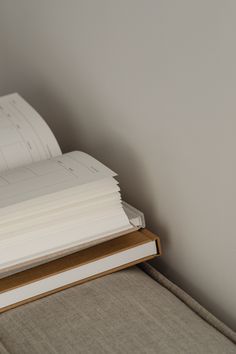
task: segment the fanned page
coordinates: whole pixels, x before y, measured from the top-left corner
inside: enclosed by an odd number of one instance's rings
[[[122,207],[118,184],[114,177],[115,173],[92,157],[82,152],[75,151],[67,154],[6,171],[0,173],[0,271],[10,267],[44,257],[54,253],[91,242],[115,234],[133,229]]]
[[[95,182],[105,178],[112,177],[116,175],[115,173],[94,158],[83,152],[75,151],[45,161],[41,161],[33,164],[5,171],[0,173],[0,217],[4,214],[11,212],[20,208],[26,207],[27,203],[21,203],[25,201],[30,203],[32,208],[33,203],[39,206],[40,200],[34,200],[32,204],[32,199],[38,198],[70,188],[75,187],[81,187],[81,191],[87,191],[85,185],[91,182]],[[51,201],[54,199],[54,196],[49,196]]]
[[[123,208],[118,183],[115,179],[116,174],[97,160],[85,153],[76,151],[62,155],[60,148],[51,130],[37,112],[22,98],[17,94],[12,94],[0,98],[0,279],[4,272],[19,266],[47,259],[56,254],[66,252],[79,247],[84,249],[93,243],[102,242],[110,238],[133,229]]]
[[[16,167],[30,164],[39,161],[48,159],[56,156],[61,155],[61,150],[52,132],[46,123],[41,117],[21,96],[16,93],[0,97],[0,171],[8,170]]]

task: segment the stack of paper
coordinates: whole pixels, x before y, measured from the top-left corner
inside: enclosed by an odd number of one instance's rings
[[[17,94],[13,94],[0,98],[0,311],[33,298],[53,292],[59,289],[136,263],[160,253],[156,242],[158,238],[148,233],[132,232],[145,226],[144,217],[142,213],[122,201],[115,173],[94,158],[85,153],[77,151],[63,154],[53,134],[47,125],[34,109]]]
[[[97,245],[35,267],[4,278],[0,282],[0,312],[8,310],[12,308],[64,289],[96,278],[152,258],[159,255],[161,251],[160,248],[159,238],[147,230],[136,231]]]
[[[74,151],[63,155],[52,132],[40,116],[17,93],[0,98],[0,276],[9,270],[38,262],[76,250],[113,238],[142,226],[143,222],[135,225],[131,224],[123,208],[118,181],[114,178],[116,174],[97,160],[83,152]]]

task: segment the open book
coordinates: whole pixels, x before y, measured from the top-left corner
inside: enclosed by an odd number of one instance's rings
[[[17,94],[12,94],[0,98],[0,277],[9,271],[42,263],[124,234],[144,226],[143,215],[127,204],[122,202],[118,183],[115,178],[116,174],[97,160],[85,153],[77,151],[63,154],[52,132],[45,122],[34,109]]]

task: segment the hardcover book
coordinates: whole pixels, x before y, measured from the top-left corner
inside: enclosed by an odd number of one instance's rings
[[[63,154],[55,137],[43,118],[18,94],[12,94],[0,98],[0,312],[65,288],[132,265],[160,254],[159,238],[145,230],[145,221],[142,213],[122,200],[116,173],[90,155],[80,151],[74,151]]]
[[[24,304],[67,288],[128,267],[160,255],[161,251],[159,238],[146,229],[133,232],[94,246],[30,269],[23,271],[1,279],[0,284],[0,313],[17,306]]]
[[[75,151],[63,154],[55,137],[46,123],[38,113],[21,97],[17,94],[11,94],[0,98],[0,278],[12,272],[21,270],[81,249],[87,248],[91,246],[133,231],[144,226],[144,217],[140,212],[127,204],[122,202],[119,185],[114,172],[91,156],[81,151]]]

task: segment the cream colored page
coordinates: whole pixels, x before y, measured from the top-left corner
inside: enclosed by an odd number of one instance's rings
[[[39,161],[44,160],[61,155],[61,150],[52,132],[46,123],[41,117],[21,96],[16,93],[0,97],[0,172],[13,168],[30,164]]]
[[[12,205],[53,193],[76,186],[82,187],[90,182],[94,182],[115,176],[115,173],[94,158],[82,152],[75,151],[44,161],[40,161],[24,167],[19,167],[8,171],[0,172],[0,215],[1,213],[1,209]]]

